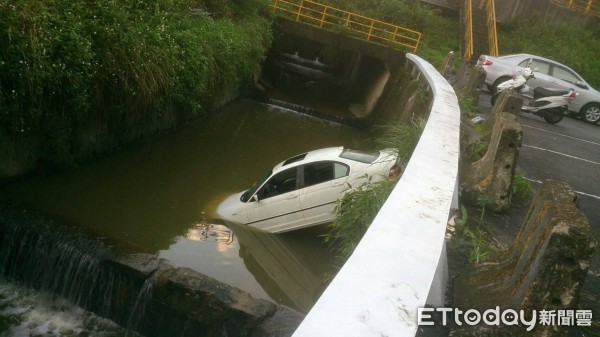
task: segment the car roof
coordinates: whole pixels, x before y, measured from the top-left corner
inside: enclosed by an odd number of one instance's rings
[[[331,147],[314,150],[292,157],[285,160],[275,165],[273,169],[273,173],[280,171],[289,167],[293,167],[298,166],[304,164],[308,162],[313,162],[323,160],[330,160],[335,159],[341,161],[339,156],[345,147],[339,146],[341,147]]]
[[[530,54],[524,53],[521,53],[517,54],[510,54],[497,57],[501,59],[506,58],[520,58],[524,59],[533,58],[553,63],[561,65],[576,73],[575,71],[566,65],[560,62],[547,58],[537,55]]]

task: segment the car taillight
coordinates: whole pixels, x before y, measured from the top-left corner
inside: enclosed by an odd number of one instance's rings
[[[395,177],[399,176],[401,172],[401,168],[400,165],[396,164],[394,164],[390,169],[388,173],[388,176],[391,177]]]
[[[486,56],[482,55],[478,60],[478,64],[483,65],[481,66],[486,66],[491,65],[494,63],[488,59],[487,58]]]

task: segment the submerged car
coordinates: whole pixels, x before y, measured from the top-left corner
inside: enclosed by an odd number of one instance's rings
[[[498,85],[513,77],[515,73],[521,71],[528,66],[534,71],[535,78],[528,80],[527,84],[531,89],[539,87],[569,91],[572,87],[578,94],[574,101],[569,104],[570,115],[579,116],[587,122],[592,123],[600,123],[600,92],[591,87],[583,78],[570,68],[562,64],[552,60],[538,56],[529,54],[515,54],[505,56],[495,57],[487,55],[481,55],[478,62],[486,72],[485,84],[491,93],[495,93]]]
[[[398,157],[393,150],[365,151],[341,147],[332,147],[312,151],[295,156],[278,164],[252,187],[229,197],[218,206],[217,212],[224,220],[253,227],[273,233],[279,233],[330,222],[335,218],[334,211],[337,201],[347,190],[349,186],[358,186],[367,181],[374,182],[398,175],[401,169]]]

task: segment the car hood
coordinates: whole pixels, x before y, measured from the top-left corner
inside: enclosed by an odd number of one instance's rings
[[[242,195],[246,191],[242,191],[232,195],[227,198],[222,202],[221,202],[217,208],[217,213],[222,219],[240,223],[238,215],[239,211],[243,209],[245,205],[240,199]]]

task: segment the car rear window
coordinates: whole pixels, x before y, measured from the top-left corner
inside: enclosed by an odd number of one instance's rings
[[[282,166],[285,166],[295,162],[301,161],[302,160],[306,157],[307,153],[304,153],[288,159],[283,162]]]
[[[352,160],[363,163],[369,164],[374,162],[380,155],[380,151],[367,151],[352,149],[344,149],[340,155],[341,158]]]

